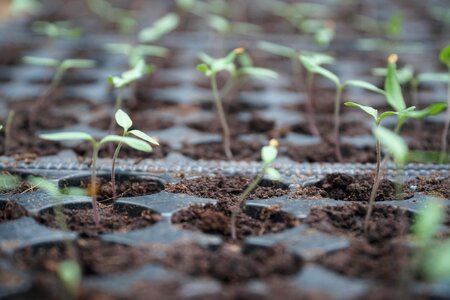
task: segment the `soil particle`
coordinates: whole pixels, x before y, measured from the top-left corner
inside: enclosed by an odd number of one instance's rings
[[[283,246],[276,246],[269,248],[259,248],[244,250],[237,246],[229,245],[216,250],[209,250],[195,244],[189,244],[172,248],[166,255],[163,263],[166,267],[173,268],[184,273],[194,276],[203,276],[212,277],[226,283],[236,282],[237,283],[255,278],[264,278],[272,276],[285,276],[297,273],[300,269],[302,264],[300,258],[290,253]]]
[[[341,173],[332,173],[326,175],[324,178],[314,185],[319,195],[324,197],[338,200],[351,201],[365,202],[369,201],[374,181],[375,174],[365,175],[349,175]],[[413,195],[408,190],[404,191],[401,195],[397,195],[395,183],[387,179],[382,179],[375,198],[375,201],[384,201],[408,198]],[[298,192],[301,196],[303,188],[300,188]],[[311,189],[307,189],[305,193],[311,192]]]
[[[217,234],[222,235],[226,240],[231,240],[231,223],[232,207],[222,202],[217,204],[193,205],[174,214],[172,218],[172,222],[179,225],[184,229],[199,231],[209,234]],[[255,236],[279,232],[298,225],[298,220],[294,217],[288,214],[281,212],[277,206],[262,209],[259,214],[254,214],[250,215],[248,211],[238,211],[236,218],[236,234],[237,240],[241,241],[247,236]]]
[[[28,213],[23,207],[12,201],[3,201],[1,202],[0,203],[0,223],[6,222],[6,221],[18,219],[25,216],[28,216]]]
[[[175,193],[182,193],[203,198],[209,198],[226,201],[235,200],[242,194],[247,187],[254,179],[250,177],[238,176],[232,176],[228,177],[222,176],[204,176],[193,179],[185,179],[175,184],[169,184],[165,186],[165,191]],[[264,199],[286,195],[289,191],[288,187],[282,183],[268,180],[263,180],[255,190],[250,194],[248,199]]]
[[[94,239],[80,239],[72,243],[75,256],[85,276],[92,275],[108,275],[126,272],[134,268],[141,266],[150,260],[150,256],[146,249],[105,242]],[[67,259],[74,259],[69,255],[70,251],[65,244],[56,244],[52,245],[45,245],[28,247],[19,251],[14,254],[14,259],[19,267],[30,269],[35,271],[56,273],[58,262]]]
[[[365,239],[369,244],[378,244],[383,243],[397,237],[401,237],[409,233],[411,225],[412,213],[396,207],[381,205],[375,205],[373,209],[371,218],[369,222],[367,233],[364,232],[364,221],[368,206],[357,203],[352,203],[346,205],[338,206],[312,207],[310,214],[304,219],[300,221],[305,223],[316,229],[329,233],[351,236]]]
[[[421,192],[431,196],[433,196],[450,200],[450,177],[443,178],[431,177],[418,177],[411,181],[409,181],[404,185],[409,186],[416,186],[416,192]]]
[[[99,234],[111,232],[125,232],[153,225],[160,220],[160,215],[155,213],[148,209],[144,209],[139,212],[133,212],[130,208],[130,211],[123,209],[115,210],[112,205],[105,205],[99,204],[100,225],[96,226],[94,219],[92,208],[80,208],[78,209],[64,208],[64,213],[66,225],[69,230],[78,232],[81,236],[90,237],[98,236]],[[60,225],[55,218],[53,211],[48,211],[35,217],[38,222],[55,229],[60,229]]]

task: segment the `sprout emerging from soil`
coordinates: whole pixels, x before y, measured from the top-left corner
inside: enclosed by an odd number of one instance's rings
[[[37,100],[31,109],[31,114],[30,119],[34,119],[39,110],[46,105],[49,97],[51,93],[53,93],[60,84],[63,77],[66,72],[70,69],[79,69],[92,68],[96,66],[96,62],[92,60],[82,59],[65,59],[61,61],[56,59],[50,58],[39,57],[31,56],[25,56],[23,59],[24,62],[28,64],[44,67],[49,67],[55,69],[55,73],[48,88],[44,92]]]
[[[417,244],[417,249],[412,259],[411,266],[415,274],[424,275],[428,280],[435,281],[442,279],[450,279],[450,239],[446,239],[442,240],[437,237],[439,229],[442,225],[445,219],[445,207],[441,199],[430,199],[424,209],[416,216],[413,228],[414,239]]]
[[[339,133],[340,119],[340,110],[342,94],[346,86],[352,86],[361,88],[377,93],[384,95],[384,91],[369,83],[364,81],[358,80],[350,80],[343,82],[339,79],[337,75],[322,67],[311,57],[303,55],[300,55],[300,59],[305,68],[311,73],[319,74],[328,79],[334,83],[336,87],[336,92],[334,106],[334,128],[333,132],[335,143],[335,154],[338,161],[342,161],[342,156],[340,146],[340,137]]]
[[[261,155],[263,163],[261,170],[252,182],[251,182],[240,196],[237,203],[238,205],[237,209],[233,210],[231,218],[231,233],[234,240],[236,239],[236,221],[237,213],[245,208],[246,200],[251,193],[259,184],[264,177],[265,177],[271,180],[277,181],[281,179],[281,174],[277,170],[272,167],[272,165],[276,158],[278,153],[278,149],[279,144],[277,140],[273,139],[269,141],[269,145],[264,146],[261,150]]]
[[[245,48],[236,48],[225,57],[216,59],[213,58],[204,53],[200,53],[200,58],[204,63],[197,65],[197,69],[209,77],[215,105],[217,110],[223,133],[223,141],[224,151],[228,159],[232,159],[233,156],[231,150],[230,130],[227,121],[223,105],[221,94],[218,89],[217,78],[218,73],[223,72],[227,72],[231,74],[231,80],[235,80],[238,78],[245,76],[260,77],[277,78],[278,74],[274,71],[262,68],[253,67],[251,61],[245,53]],[[235,61],[240,56],[245,58],[239,61],[244,65],[240,68],[236,66]],[[225,86],[225,94],[229,92],[228,86],[233,85],[228,83]]]
[[[440,54],[440,58],[441,62],[445,64],[447,66],[449,74],[448,96],[447,105],[447,110],[445,126],[443,131],[441,140],[442,140],[441,158],[441,162],[444,160],[446,151],[447,151],[447,136],[450,125],[450,44],[449,44],[442,50]]]
[[[95,222],[98,227],[100,219],[96,197],[97,189],[96,171],[97,167],[98,154],[101,147],[108,143],[120,143],[125,144],[136,150],[146,152],[151,152],[152,150],[151,146],[146,142],[142,140],[131,137],[127,137],[115,135],[110,135],[106,136],[99,141],[98,141],[89,134],[82,132],[62,132],[58,133],[41,134],[40,137],[45,140],[55,141],[78,140],[90,141],[93,149],[91,168],[91,184],[88,190],[90,195],[92,196],[92,202]]]
[[[123,110],[119,109],[115,115],[115,119],[118,125],[123,128],[123,132],[122,136],[125,137],[129,136],[130,134],[151,144],[155,145],[159,145],[158,141],[145,133],[139,130],[134,129],[132,130],[128,130],[132,127],[133,123],[130,117]],[[113,202],[116,198],[115,172],[115,167],[118,156],[122,146],[123,146],[123,142],[120,142],[117,146],[114,153],[112,161],[111,174],[111,179],[113,194]],[[152,152],[152,147],[151,150]]]

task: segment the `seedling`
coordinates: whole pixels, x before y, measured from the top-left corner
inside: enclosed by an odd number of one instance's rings
[[[113,6],[105,0],[85,0],[90,10],[99,16],[103,19],[109,22],[114,23],[118,25],[119,29],[122,33],[128,33],[132,32],[135,28],[137,24],[136,19],[134,16],[134,12],[119,8]]]
[[[336,87],[336,92],[334,106],[334,128],[333,132],[335,143],[335,154],[338,161],[342,161],[342,156],[340,146],[340,137],[339,133],[340,119],[340,110],[342,94],[346,86],[350,86],[362,88],[370,91],[384,95],[384,91],[369,83],[364,81],[358,80],[350,80],[343,82],[339,79],[337,75],[322,67],[312,58],[304,55],[300,55],[300,59],[303,65],[310,73],[314,73],[319,74],[328,79],[334,83]]]
[[[92,68],[96,66],[96,62],[92,60],[82,59],[65,59],[61,61],[56,59],[50,58],[39,57],[31,56],[26,56],[22,59],[25,63],[38,66],[54,68],[55,72],[52,79],[50,84],[41,96],[37,100],[33,105],[31,109],[31,119],[33,119],[37,113],[43,106],[47,104],[46,101],[49,95],[55,91],[58,86],[59,86],[64,75],[69,69],[77,69]]]
[[[123,54],[127,56],[129,63],[129,67],[132,68],[141,60],[145,60],[146,57],[166,57],[169,51],[167,48],[159,46],[139,44],[135,45],[127,43],[110,43],[105,46],[107,51],[112,53]]]
[[[66,291],[71,299],[77,299],[79,288],[81,283],[82,275],[81,269],[77,261],[76,251],[72,244],[68,239],[64,239],[69,259],[63,261],[58,263],[57,272],[59,278],[63,284]],[[61,230],[66,231],[68,230],[63,211],[63,203],[62,199],[68,195],[73,196],[86,196],[86,190],[78,188],[65,188],[63,192],[61,192],[57,185],[52,182],[42,178],[34,177],[29,177],[28,181],[46,192],[55,200],[54,212],[56,221]]]
[[[262,165],[261,170],[252,182],[251,182],[240,196],[237,202],[238,206],[238,210],[233,210],[231,218],[231,229],[232,239],[236,240],[236,221],[237,213],[245,208],[245,204],[248,197],[259,184],[263,178],[267,178],[271,180],[277,181],[281,179],[281,174],[277,170],[272,167],[272,165],[276,158],[278,153],[277,147],[279,145],[277,140],[273,139],[269,141],[269,145],[265,146],[261,149]]]
[[[160,39],[167,34],[171,32],[177,28],[179,24],[180,19],[178,15],[174,13],[170,13],[155,21],[151,27],[147,27],[141,30],[138,34],[138,38],[141,43],[152,43]]]
[[[447,107],[447,111],[445,125],[442,135],[441,142],[442,140],[441,158],[442,156],[441,161],[443,161],[447,150],[447,137],[450,124],[450,44],[449,44],[440,52],[440,56],[439,57],[442,63],[443,63],[447,66],[449,74],[448,92]]]
[[[441,239],[437,238],[438,231],[445,219],[445,211],[446,207],[443,204],[441,199],[430,199],[423,210],[416,216],[413,228],[413,234],[417,249],[412,259],[412,268],[415,274],[420,274],[424,276],[429,280],[436,281],[441,279],[450,280],[450,239]]]
[[[276,78],[278,75],[273,71],[267,69],[248,66],[240,68],[236,67],[235,62],[236,58],[244,54],[245,50],[244,48],[237,48],[230,52],[226,57],[215,59],[203,53],[200,54],[200,58],[204,63],[197,65],[197,69],[209,77],[214,100],[223,132],[223,141],[224,151],[228,160],[233,157],[231,150],[230,132],[226,117],[217,83],[217,74],[221,72],[226,72],[230,73],[232,78],[237,78],[244,75],[248,76],[267,77]]]
[[[145,133],[139,130],[134,129],[132,130],[128,130],[132,127],[133,123],[130,117],[123,110],[119,109],[115,115],[115,119],[118,125],[123,128],[123,132],[122,136],[126,137],[132,135],[149,143],[155,145],[159,146],[159,142]],[[113,201],[115,201],[116,197],[115,174],[115,167],[116,161],[122,146],[124,146],[122,142],[117,145],[114,153],[112,161],[111,174],[111,179],[113,194]]]
[[[263,41],[258,44],[259,48],[272,54],[290,59],[291,61],[293,77],[293,82],[296,87],[298,87],[298,92],[305,90],[302,69],[302,65],[300,61],[300,54],[308,55],[314,59],[318,65],[334,63],[334,58],[330,56],[323,54],[307,51],[298,51],[292,48],[281,45]],[[308,128],[313,136],[320,136],[320,133],[317,127],[313,100],[313,95],[314,73],[308,71],[306,82],[307,101],[306,104]]]
[[[92,196],[92,204],[95,224],[98,226],[100,222],[100,218],[96,199],[97,187],[96,173],[98,156],[99,151],[101,147],[108,143],[122,143],[127,145],[134,149],[145,152],[151,152],[152,150],[151,146],[146,142],[132,137],[127,137],[115,135],[110,135],[106,136],[99,141],[93,138],[90,134],[82,132],[61,132],[59,133],[40,134],[41,139],[53,141],[76,140],[80,140],[89,141],[92,146],[91,180],[91,184],[89,188],[89,192]]]
[[[19,185],[20,181],[18,177],[7,173],[8,174],[0,174],[0,192],[2,192],[12,190],[16,188]],[[2,126],[0,124],[0,131]]]
[[[54,22],[41,21],[37,21],[32,23],[31,27],[32,31],[38,34],[45,35],[52,40],[55,40],[59,38],[65,38],[74,39],[79,38],[82,34],[82,30],[79,28],[71,26],[70,22],[66,21]]]
[[[147,65],[143,59],[140,59],[131,70],[126,71],[120,76],[109,76],[108,79],[109,84],[115,88],[116,92],[116,99],[115,103],[114,110],[115,111],[119,110],[122,106],[123,100],[123,92],[124,88],[132,85],[140,79],[146,75],[152,73],[155,67]],[[114,118],[112,118],[110,123],[110,127],[109,129],[111,133],[114,128]]]
[[[254,34],[261,32],[261,28],[254,24],[243,22],[232,21],[220,15],[211,14],[206,17],[206,21],[209,26],[216,31],[221,35],[223,39],[229,37],[233,34],[245,34],[249,35]]]

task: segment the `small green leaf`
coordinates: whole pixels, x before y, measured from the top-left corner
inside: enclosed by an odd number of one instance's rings
[[[383,112],[379,117],[378,120],[378,124],[380,124],[382,120],[388,117],[400,114],[398,112],[390,111],[385,111],[387,112]]]
[[[95,67],[97,61],[85,59],[66,59],[61,63],[61,67],[65,69],[76,68],[91,68]]]
[[[281,174],[275,169],[270,167],[265,170],[265,177],[266,177],[271,180],[275,181],[279,181],[281,178]]]
[[[118,125],[122,127],[126,133],[128,130],[132,125],[133,123],[130,117],[121,109],[120,109],[116,112],[115,117],[115,119]]]
[[[108,82],[112,85],[117,89],[123,88],[124,87],[136,81],[141,78],[146,74],[148,74],[150,70],[143,59],[140,59],[133,68],[129,70],[124,72],[121,76],[121,77],[116,76],[112,76],[108,77]]]
[[[155,145],[159,145],[158,141],[152,137],[143,132],[139,130],[131,130],[130,133],[131,134],[137,137],[150,143]]]
[[[405,117],[415,119],[423,119],[429,116],[434,116],[439,114],[447,108],[447,103],[443,102],[438,102],[440,103],[435,103],[423,109],[419,110],[407,111],[404,115]]]
[[[353,102],[345,102],[344,104],[345,106],[354,107],[358,107],[369,115],[377,122],[378,118],[378,111],[375,109],[371,107],[363,105]]]
[[[385,92],[374,85],[370,83],[364,81],[358,80],[349,80],[344,83],[344,84],[350,86],[359,87],[370,91],[384,95],[385,95]]]
[[[57,133],[53,133],[43,134],[39,135],[40,138],[46,140],[56,141],[69,140],[81,140],[94,141],[94,139],[90,134],[82,132],[59,132]]]
[[[396,59],[396,55],[395,58],[391,54],[392,62],[388,62],[388,70],[384,88],[385,90],[387,101],[392,108],[396,111],[399,112],[405,109],[406,107],[403,96],[400,84],[399,83],[396,72],[396,65],[395,63]]]
[[[215,59],[203,52],[201,52],[198,54],[198,58],[205,64],[209,65],[214,64],[212,63],[216,60]]]
[[[273,146],[269,145],[268,146],[264,146],[261,151],[261,155],[262,159],[265,164],[270,164],[276,159],[278,152],[277,148]]]
[[[0,191],[9,190],[11,190],[18,186],[20,181],[18,177],[16,176],[3,174],[1,175],[0,176]]]
[[[150,43],[158,40],[165,35],[174,30],[178,27],[179,21],[179,16],[174,13],[169,13],[159,19],[150,27],[145,28],[140,31],[138,35],[139,41],[146,43]]]
[[[335,58],[329,55],[315,52],[309,51],[302,51],[302,55],[305,56],[310,57],[317,65],[330,64],[334,63],[335,62]],[[301,57],[300,55],[299,58]]]
[[[446,65],[450,68],[450,44],[445,47],[444,47],[440,53],[439,57],[440,61]]]
[[[272,70],[264,68],[254,67],[245,67],[240,69],[239,68],[239,73],[243,75],[251,76],[252,77],[267,78],[276,79],[279,77],[278,73]]]
[[[264,41],[262,41],[257,44],[258,48],[262,50],[270,53],[276,55],[289,58],[293,58],[297,56],[297,52],[296,50],[289,47],[284,46]]]
[[[217,31],[222,34],[226,34],[230,32],[231,32],[231,24],[228,20],[221,16],[217,15],[209,15],[207,19],[207,21],[208,25]]]
[[[51,67],[58,67],[60,63],[58,60],[52,58],[48,58],[31,56],[26,56],[22,59],[24,63],[40,66]]]
[[[118,143],[122,143],[127,145],[134,149],[144,152],[150,152],[152,151],[152,147],[146,142],[142,141],[142,140],[131,137],[126,137],[115,135],[108,135],[101,140],[99,144],[102,145],[111,142]]]
[[[300,59],[305,68],[310,72],[319,74],[327,78],[333,82],[336,86],[340,86],[340,81],[338,77],[336,75],[320,66],[315,62],[315,60],[310,57],[302,55],[300,55]]]
[[[407,160],[409,151],[406,143],[400,136],[393,132],[383,127],[380,126],[373,129],[375,135],[379,140],[380,142],[391,154],[396,162],[401,165],[405,164]]]
[[[440,200],[432,200],[428,201],[424,209],[416,216],[413,228],[414,235],[422,242],[426,242],[433,238],[442,222],[444,221],[445,214],[445,210]]]
[[[203,73],[206,74],[207,74],[208,70],[209,72],[209,67],[205,64],[200,64],[198,65],[197,66],[197,70],[198,70]]]
[[[59,278],[63,284],[66,290],[74,297],[77,295],[79,287],[80,287],[82,279],[82,272],[80,267],[78,263],[74,261],[70,260],[65,260],[58,263],[57,272]]]
[[[450,80],[450,75],[447,73],[422,73],[417,76],[417,80],[419,83],[428,82],[449,82]]]

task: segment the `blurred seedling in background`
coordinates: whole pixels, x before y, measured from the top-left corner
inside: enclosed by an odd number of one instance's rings
[[[233,156],[231,150],[230,130],[228,124],[225,111],[223,107],[222,97],[217,84],[217,75],[222,72],[228,72],[232,81],[242,76],[263,77],[275,78],[279,75],[275,72],[267,69],[250,66],[245,66],[240,68],[236,66],[235,61],[239,56],[244,55],[246,49],[242,48],[236,48],[225,57],[215,59],[203,53],[202,52],[199,56],[203,63],[198,65],[197,69],[202,72],[205,76],[209,78],[215,104],[223,132],[222,136],[225,155],[230,160]],[[244,64],[252,64],[248,60]]]
[[[125,33],[130,33],[134,31],[137,25],[137,22],[135,16],[135,12],[130,10],[122,9],[117,7],[113,7],[110,3],[105,0],[86,0],[86,3],[90,10],[104,20],[110,23],[116,24],[120,32]]]
[[[67,258],[64,260],[59,262],[56,269],[58,277],[62,283],[69,299],[77,299],[82,278],[82,273],[81,268],[77,260],[76,250],[71,241],[67,237],[64,241],[67,253]],[[61,230],[65,232],[69,230],[68,229],[64,214],[64,203],[63,198],[69,196],[86,196],[87,194],[85,189],[77,188],[65,188],[62,190],[54,183],[46,179],[38,177],[29,177],[27,180],[33,185],[49,194],[54,201],[54,205],[53,209],[56,222]]]
[[[450,125],[450,44],[443,48],[442,50],[439,57],[441,62],[446,65],[449,74],[447,99],[447,109],[445,125],[442,135],[441,140],[442,147],[441,152],[441,162],[444,160],[447,149],[447,138],[448,132]]]
[[[73,27],[69,21],[48,22],[46,21],[36,21],[31,24],[31,30],[38,34],[47,36],[49,39],[54,40],[61,38],[74,39],[80,38],[83,33],[81,29],[77,27]]]
[[[147,65],[143,59],[140,59],[131,69],[126,71],[120,76],[108,76],[108,83],[115,89],[116,93],[116,98],[114,108],[114,112],[122,108],[124,97],[124,89],[129,87],[133,90],[128,92],[130,95],[134,94],[135,83],[146,75],[150,74],[154,72],[154,67],[151,65]],[[113,132],[115,123],[113,117],[111,119],[109,130],[111,132]]]
[[[158,141],[145,133],[136,129],[128,130],[132,127],[133,123],[130,117],[122,110],[120,109],[116,111],[115,118],[116,122],[123,130],[122,137],[126,137],[130,135],[143,140],[149,143],[154,145],[159,146]],[[111,172],[111,179],[113,194],[113,201],[117,200],[116,199],[116,195],[115,174],[115,169],[116,161],[120,152],[122,145],[123,147],[123,141],[117,145],[114,153],[112,161]]]
[[[9,9],[9,13],[13,18],[17,17],[21,17],[29,15],[34,15],[38,13],[42,10],[42,5],[40,1],[34,0],[12,0]]]
[[[88,194],[92,195],[92,204],[95,224],[98,226],[100,223],[100,219],[96,197],[98,186],[96,175],[97,167],[98,154],[101,147],[108,143],[119,143],[125,144],[134,149],[144,152],[151,152],[152,150],[151,146],[146,142],[142,140],[131,137],[127,137],[115,135],[109,135],[104,137],[99,141],[98,141],[88,133],[80,132],[61,132],[57,133],[40,134],[40,138],[46,140],[55,141],[78,140],[82,140],[90,142],[92,146],[91,180],[91,183],[88,189]]]
[[[50,96],[59,86],[62,80],[64,75],[68,70],[73,69],[79,69],[92,68],[96,66],[96,62],[92,60],[82,59],[68,59],[60,60],[52,58],[30,56],[26,56],[22,58],[24,63],[42,67],[54,68],[55,72],[49,86],[47,88],[35,102],[31,107],[30,116],[30,124],[33,125],[34,124],[34,120],[40,109],[47,106],[51,106],[50,100]]]
[[[336,90],[334,106],[334,128],[333,133],[335,144],[335,152],[336,158],[339,162],[343,161],[340,146],[340,134],[339,130],[340,122],[340,112],[341,100],[344,89],[348,86],[357,87],[371,91],[377,93],[384,95],[384,91],[378,88],[370,83],[364,81],[358,80],[348,80],[342,83],[338,76],[326,69],[319,65],[313,57],[308,56],[304,55],[300,55],[300,59],[304,67],[311,73],[319,74],[333,82],[335,84]]]
[[[264,146],[261,150],[262,166],[260,171],[253,181],[248,185],[244,191],[239,197],[237,204],[238,206],[232,211],[231,222],[231,231],[232,239],[236,241],[236,217],[239,212],[244,210],[246,204],[246,200],[253,191],[257,188],[261,181],[265,178],[275,181],[279,181],[281,178],[281,174],[275,169],[272,166],[278,154],[278,149],[277,149],[279,145],[277,140],[273,139],[270,140],[268,145]]]
[[[15,114],[15,112],[14,110],[10,110],[7,117],[5,124],[4,132],[5,136],[4,141],[3,150],[4,155],[9,155],[11,145],[12,137],[12,126]],[[2,126],[0,126],[0,131],[2,128]]]
[[[450,239],[439,237],[439,231],[445,220],[446,211],[447,207],[444,203],[442,199],[433,198],[428,200],[423,209],[416,215],[412,230],[414,241],[416,245],[416,249],[411,261],[411,268],[414,275],[422,277],[429,281],[434,282],[441,280],[447,281],[450,280]]]
[[[317,127],[316,121],[315,110],[313,100],[314,81],[315,73],[307,71],[306,81],[304,78],[301,60],[300,59],[301,55],[310,57],[319,65],[326,64],[330,64],[334,62],[334,58],[328,55],[309,51],[299,51],[292,48],[277,44],[263,41],[258,44],[258,48],[264,51],[272,54],[278,56],[290,59],[292,67],[292,82],[295,87],[297,87],[298,92],[300,93],[306,90],[307,98],[306,106],[308,127],[312,135],[316,136],[320,136],[320,133]],[[306,82],[306,88],[305,85],[305,80]]]

